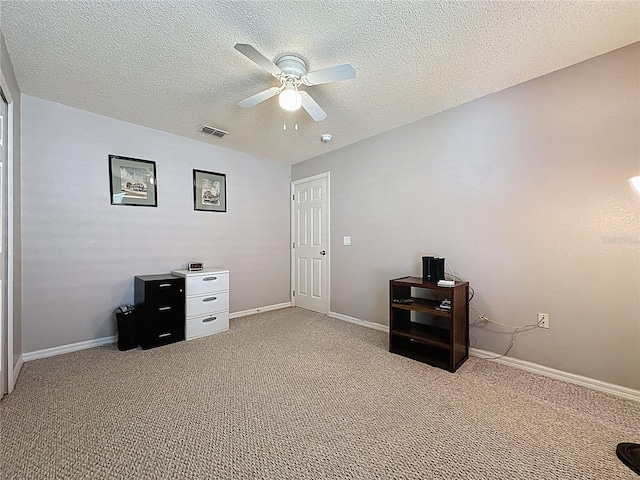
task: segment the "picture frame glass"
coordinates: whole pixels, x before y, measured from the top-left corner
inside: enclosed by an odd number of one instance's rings
[[[202,171],[193,169],[194,200],[194,210],[205,211],[226,212],[227,208],[226,195],[226,175],[222,173]]]
[[[151,161],[113,155],[109,155],[110,188],[111,200],[111,205],[157,206],[157,192],[156,169],[155,162]]]

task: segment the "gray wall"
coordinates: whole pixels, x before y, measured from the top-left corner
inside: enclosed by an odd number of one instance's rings
[[[525,326],[536,321],[537,312],[550,313],[550,329],[519,334],[509,356],[639,390],[640,386],[640,201],[626,181],[640,172],[640,43],[613,52],[424,119],[401,128],[292,167],[293,181],[324,171],[331,171],[331,311],[380,324],[388,324],[388,279],[406,275],[421,275],[421,255],[432,254],[446,257],[457,275],[469,281],[476,292],[470,306],[499,322]],[[490,325],[471,328],[476,348],[505,353],[511,340],[510,330]],[[352,236],[352,247],[341,246],[344,235]],[[429,95],[428,79],[424,80],[424,95]]]
[[[21,185],[20,181],[21,175],[20,163],[21,147],[21,98],[11,62],[6,47],[2,33],[0,31],[0,70],[8,84],[9,93],[12,97],[13,119],[13,151],[12,166],[13,172],[12,179],[13,223],[12,227],[13,245],[13,299],[13,367],[17,363],[22,352],[21,319],[21,193]]]
[[[290,166],[119,121],[29,96],[22,96],[23,142],[23,349],[27,352],[114,335],[111,312],[118,304],[133,303],[133,279],[135,275],[162,273],[185,267],[188,261],[202,261],[207,266],[220,266],[230,269],[230,311],[236,312],[290,301],[289,292],[289,196]],[[156,161],[158,183],[158,207],[110,206],[108,154],[114,154]],[[193,211],[192,169],[225,173],[227,177],[227,213]]]

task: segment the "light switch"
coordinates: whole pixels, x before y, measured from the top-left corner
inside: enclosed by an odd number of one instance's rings
[[[351,244],[351,237],[349,236],[344,236],[343,239],[343,245],[346,246],[350,246]]]

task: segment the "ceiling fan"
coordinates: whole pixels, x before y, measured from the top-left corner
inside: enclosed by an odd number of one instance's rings
[[[238,43],[233,47],[238,51],[278,79],[281,83],[280,87],[273,87],[242,100],[238,105],[243,108],[250,108],[279,94],[279,104],[284,110],[293,111],[304,108],[314,121],[322,121],[328,116],[324,111],[306,91],[298,89],[302,86],[311,86],[355,78],[355,68],[349,64],[343,64],[307,73],[306,64],[300,57],[293,55],[285,55],[277,59],[275,63],[268,59],[251,45]]]

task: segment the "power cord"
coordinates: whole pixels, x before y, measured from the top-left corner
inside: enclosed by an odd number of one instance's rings
[[[507,355],[514,345],[515,337],[518,333],[524,332],[541,326],[539,322],[522,326],[506,324],[496,321],[470,306],[469,308],[479,315],[469,326],[472,327],[481,321],[489,323],[494,323],[501,326],[515,329],[511,333],[511,341],[505,353],[494,357],[485,357],[485,359],[491,360],[501,358]],[[456,276],[450,263],[445,260],[445,271],[447,264],[451,273],[445,273],[445,275],[449,275],[454,280],[463,281],[460,277]],[[475,290],[469,285],[470,293],[468,300],[470,303],[475,295]],[[469,332],[469,334],[473,339],[473,344],[469,347],[472,348],[477,344],[477,340],[475,336]]]
[[[540,327],[540,321],[534,324],[524,325],[525,326],[507,324],[496,321],[486,316],[479,311],[472,307],[468,307],[479,315],[476,320],[472,323],[475,324],[477,320],[483,320],[483,321],[497,324],[506,327],[510,328],[519,329],[529,327]]]
[[[445,271],[447,266],[448,266],[451,272],[450,274],[445,272],[445,276],[447,276],[451,277],[450,279],[456,280],[461,282],[465,281],[460,277],[456,275],[455,275],[452,267],[450,263],[446,259],[445,262]],[[470,286],[469,285],[470,295],[468,301],[470,302],[473,298],[475,294],[475,290]]]
[[[511,340],[509,346],[506,351],[502,354],[494,357],[483,357],[484,359],[491,360],[501,358],[507,355],[514,345],[515,340],[515,336],[519,333],[532,330],[532,329],[540,327],[540,322],[532,324],[528,324],[523,326],[519,326],[502,323],[494,320],[488,317],[472,307],[469,308],[477,313],[478,317],[471,323],[470,322],[470,327],[475,325],[480,322],[494,323],[501,326],[514,329],[511,333]],[[474,339],[475,342],[475,336]]]

